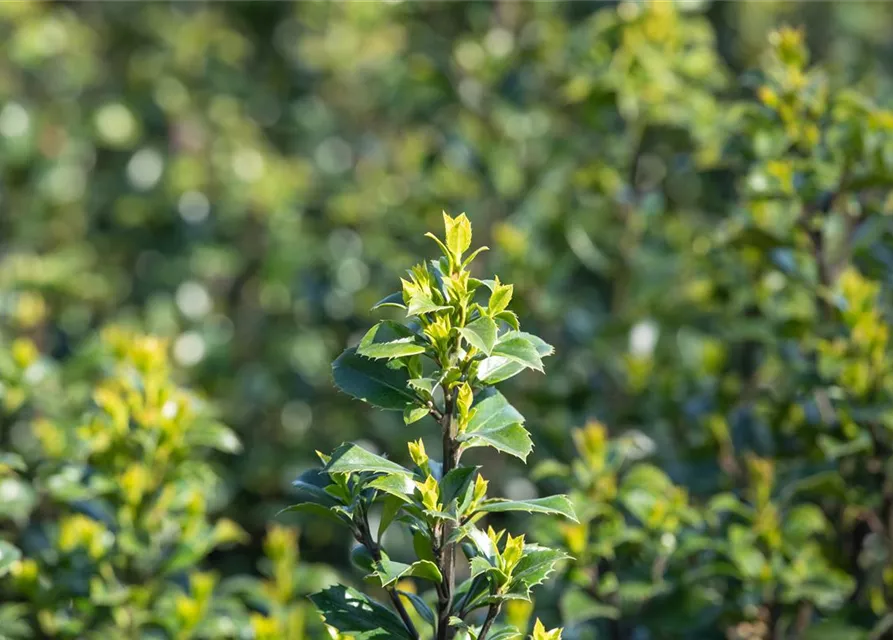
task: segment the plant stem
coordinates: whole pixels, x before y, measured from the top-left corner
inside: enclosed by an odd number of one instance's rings
[[[486,636],[500,611],[501,607],[501,603],[494,602],[490,604],[487,616],[480,632],[478,636],[478,640],[485,640]]]
[[[367,548],[375,563],[380,563],[382,559],[380,546],[374,540],[372,536],[368,525],[368,521],[364,510],[362,515],[364,519],[359,524],[359,541]],[[419,640],[419,635],[404,605],[394,587],[386,587],[385,589],[389,596],[397,612],[413,640]]]
[[[454,527],[453,523],[445,522],[441,525],[437,557],[439,566],[443,579],[439,593],[438,604],[438,611],[437,640],[451,640],[455,633],[455,629],[449,626],[449,622],[455,585],[455,543],[447,543]],[[456,426],[453,420],[454,400],[452,393],[446,393],[445,398],[445,405],[441,425],[443,437],[443,472],[444,476],[458,465],[460,453],[457,439]]]

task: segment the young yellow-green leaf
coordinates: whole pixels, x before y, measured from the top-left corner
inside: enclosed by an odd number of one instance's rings
[[[356,640],[413,640],[400,618],[387,608],[355,590],[341,585],[337,585],[315,594],[311,595],[310,599],[325,619],[327,624],[337,629],[340,633],[351,636]]]
[[[462,255],[470,247],[472,236],[471,224],[467,217],[464,213],[453,219],[443,211],[445,230],[445,239],[447,247],[457,264],[461,262]]]
[[[488,311],[491,317],[495,316],[500,313],[506,310],[512,298],[513,292],[513,285],[500,283],[498,278],[494,278],[494,283],[488,305]]]
[[[374,359],[388,359],[424,353],[426,347],[418,342],[419,338],[409,329],[401,324],[389,321],[383,321],[370,328],[361,340],[357,348],[357,353],[364,357]]]
[[[413,475],[411,471],[387,459],[372,453],[354,444],[347,443],[340,446],[334,451],[328,464],[324,467],[323,471],[330,474],[335,473],[375,472],[389,474],[398,474],[411,477]]]
[[[531,640],[561,640],[562,630],[560,627],[549,631],[546,630],[542,622],[537,618],[534,628]]]
[[[518,501],[495,499],[487,501],[477,508],[477,512],[489,513],[500,512],[518,511],[556,515],[560,515],[574,522],[578,522],[574,508],[568,497],[561,494],[542,498]]]
[[[408,402],[417,400],[407,388],[408,377],[405,369],[392,369],[387,367],[385,363],[360,356],[355,349],[348,349],[333,362],[333,376],[335,384],[339,389],[352,396],[379,408],[402,411]]]
[[[460,334],[473,346],[487,355],[490,355],[496,343],[497,335],[497,326],[494,320],[488,317],[484,316],[475,320],[464,327],[459,329]]]
[[[419,293],[412,296],[409,301],[407,312],[407,316],[416,316],[443,310],[449,310],[451,307],[436,304],[431,298],[423,294]]]

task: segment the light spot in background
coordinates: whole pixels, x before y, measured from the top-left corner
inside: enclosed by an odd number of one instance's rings
[[[355,257],[361,255],[363,248],[363,242],[361,236],[353,230],[345,228],[337,228],[330,233],[327,239],[327,244],[330,252],[333,257],[339,259],[350,256]]]
[[[160,179],[164,168],[164,162],[160,153],[153,149],[146,148],[139,151],[133,155],[127,165],[126,169],[128,178],[131,183],[137,190],[144,191],[150,189],[156,185]]]
[[[629,349],[632,354],[636,356],[650,356],[653,352],[659,336],[659,331],[657,326],[652,320],[646,320],[638,323],[631,328],[629,339]]]
[[[25,135],[30,130],[30,117],[26,109],[18,103],[11,102],[6,104],[0,113],[0,135],[11,138]]]
[[[212,303],[211,298],[206,289],[199,283],[192,281],[188,281],[181,284],[177,289],[175,298],[177,306],[184,315],[193,319],[201,318],[211,310]]]
[[[307,403],[299,400],[288,402],[283,408],[281,414],[281,422],[288,435],[295,437],[301,437],[306,433],[312,422],[312,409]]]
[[[325,295],[324,302],[324,307],[328,316],[335,320],[342,320],[348,317],[353,313],[354,307],[354,303],[352,297],[344,292],[336,290],[332,290]]]
[[[537,489],[534,484],[525,478],[521,477],[517,477],[508,480],[505,486],[506,497],[511,500],[526,500],[538,497]]]
[[[193,331],[182,333],[176,340],[173,349],[174,358],[183,366],[192,366],[197,364],[204,358],[206,350],[205,342],[201,335]]]
[[[167,419],[173,419],[177,414],[178,408],[177,403],[172,400],[168,400],[162,407],[162,416]]]
[[[474,108],[478,108],[482,101],[484,93],[482,84],[471,78],[464,78],[459,82],[458,89],[459,96],[463,103]]]
[[[362,261],[355,258],[348,258],[339,263],[335,277],[340,288],[350,293],[358,291],[366,286],[369,280],[369,270],[366,264]]]
[[[488,52],[492,55],[499,58],[505,57],[512,51],[514,43],[514,39],[511,32],[503,28],[494,28],[489,31],[485,39],[485,46]]]
[[[24,492],[23,487],[20,483],[11,478],[0,482],[0,501],[6,502],[10,503],[22,497]]]
[[[182,194],[178,202],[178,211],[183,220],[189,223],[194,224],[200,223],[208,217],[210,210],[210,204],[207,198],[203,193],[196,191],[189,191]]]
[[[349,144],[339,137],[333,136],[320,143],[315,152],[314,157],[317,165],[323,172],[334,175],[342,173],[350,169],[353,163],[353,152]]]
[[[122,146],[133,141],[137,133],[137,121],[129,109],[120,103],[106,104],[98,110],[95,116],[95,125],[100,138],[111,145]]]
[[[241,149],[233,155],[232,162],[232,167],[233,171],[238,178],[246,182],[254,182],[261,178],[264,172],[265,166],[263,157],[257,150],[251,149]]]
[[[86,176],[82,168],[76,165],[68,164],[62,164],[53,168],[46,176],[44,184],[49,196],[54,202],[62,204],[74,202],[81,198],[86,188]]]
[[[467,41],[458,45],[455,52],[455,56],[458,63],[467,70],[472,71],[476,70],[483,64],[485,57],[485,53],[482,47],[477,42]]]

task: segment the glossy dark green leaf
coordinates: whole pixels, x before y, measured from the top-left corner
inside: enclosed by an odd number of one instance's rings
[[[389,368],[382,362],[363,357],[356,353],[356,349],[348,349],[333,362],[333,375],[336,386],[346,393],[379,408],[402,411],[407,403],[415,401],[415,397],[407,388],[408,377],[404,368],[396,370]]]
[[[310,596],[311,600],[325,619],[326,623],[336,628],[339,632],[353,636],[357,640],[413,640],[397,615],[379,603],[351,588],[337,585]]]
[[[437,583],[441,582],[443,578],[436,564],[428,560],[419,560],[410,564],[393,561],[384,554],[382,560],[376,564],[374,574],[379,578],[382,587],[387,587],[396,583],[402,579],[410,577],[420,578]]]
[[[403,303],[403,292],[396,292],[387,296],[375,304],[370,310],[374,310],[385,307],[390,307],[402,309],[406,309],[406,307]]]

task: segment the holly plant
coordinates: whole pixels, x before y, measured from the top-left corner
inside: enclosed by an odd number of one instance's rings
[[[421,438],[407,444],[411,465],[405,466],[353,444],[343,444],[330,455],[318,454],[324,466],[301,476],[295,483],[305,501],[290,508],[332,518],[347,526],[358,544],[352,555],[353,563],[367,571],[367,582],[381,589],[389,600],[389,607],[349,587],[335,586],[310,597],[330,626],[358,640],[377,638],[416,640],[420,638],[491,640],[523,637],[521,630],[497,623],[503,605],[510,600],[530,601],[532,588],[543,582],[566,556],[563,552],[526,542],[524,538],[478,525],[490,513],[520,511],[557,515],[577,521],[571,503],[565,495],[518,501],[487,497],[488,483],[477,466],[460,464],[464,452],[475,447],[490,447],[525,461],[533,446],[522,416],[493,386],[528,369],[543,373],[543,358],[554,350],[539,337],[520,331],[517,315],[508,309],[514,288],[497,280],[481,280],[471,276],[468,266],[486,246],[466,255],[471,245],[471,225],[465,214],[453,218],[444,213],[445,239],[428,234],[439,246],[444,256],[412,267],[400,291],[384,299],[375,308],[396,308],[405,313],[405,322],[385,320],[371,328],[356,346],[337,357],[332,368],[336,385],[350,395],[380,409],[402,411],[406,425],[413,425],[430,416],[437,424],[442,445],[440,459],[429,456]],[[402,527],[412,540],[413,557],[391,557],[381,541],[390,527]],[[561,630],[547,631],[538,620],[533,632],[535,638],[559,638]]]

